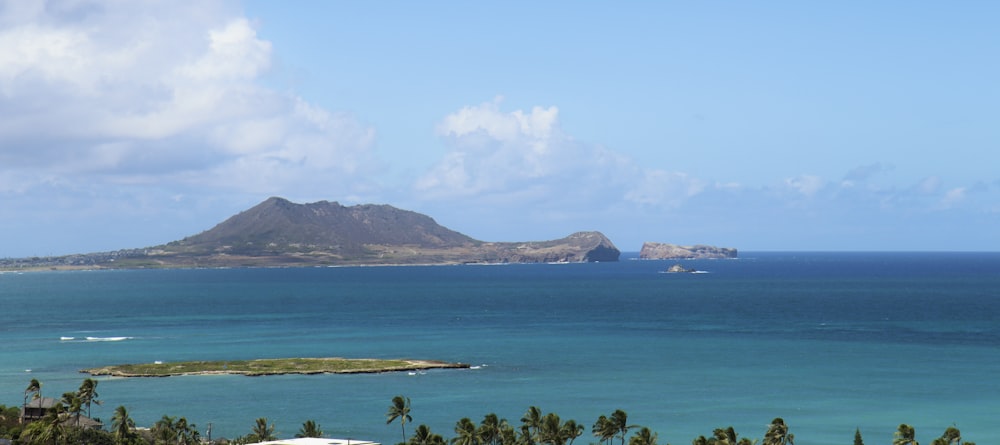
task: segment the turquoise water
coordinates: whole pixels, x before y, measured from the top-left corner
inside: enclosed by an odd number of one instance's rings
[[[929,442],[951,425],[959,426],[966,441],[1000,443],[995,425],[1000,401],[1000,253],[743,253],[740,260],[685,261],[706,274],[662,274],[673,261],[624,261],[598,264],[64,272],[0,274],[0,404],[19,405],[30,378],[41,380],[46,397],[75,390],[85,376],[78,369],[114,363],[303,356],[422,358],[471,363],[480,369],[370,375],[274,376],[270,377],[196,376],[154,379],[100,379],[98,389],[103,405],[93,407],[93,416],[109,420],[115,407],[125,405],[140,425],[150,425],[163,415],[184,416],[204,433],[211,422],[214,438],[247,434],[257,417],[268,417],[282,437],[293,437],[304,420],[316,420],[330,437],[366,439],[394,445],[400,438],[399,424],[386,425],[384,415],[393,395],[411,397],[414,424],[424,423],[448,439],[460,417],[478,420],[491,411],[516,423],[531,404],[588,426],[579,443],[590,443],[589,427],[599,415],[623,408],[632,422],[658,431],[660,443],[685,444],[715,428],[732,425],[742,436],[761,438],[770,419],[783,416],[800,445],[850,443],[858,427],[869,444],[889,443],[898,423],[914,424],[918,440]]]

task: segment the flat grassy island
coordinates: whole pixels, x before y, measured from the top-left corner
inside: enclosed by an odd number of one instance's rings
[[[302,358],[202,361],[174,362],[160,362],[141,364],[122,364],[81,370],[81,372],[96,376],[139,377],[161,377],[187,375],[232,374],[255,376],[294,374],[324,374],[328,373],[341,374],[394,372],[452,368],[470,368],[468,364],[423,360],[393,359]]]

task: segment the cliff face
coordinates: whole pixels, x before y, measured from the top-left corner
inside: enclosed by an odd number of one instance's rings
[[[733,258],[737,258],[737,249],[733,248],[727,248],[705,245],[681,246],[673,244],[649,242],[645,242],[642,247],[640,254],[640,259],[712,259]]]
[[[507,243],[487,243],[482,246],[482,262],[489,263],[511,263],[570,262],[597,262],[618,261],[620,252],[608,238],[599,232],[578,232],[558,240],[539,242]]]

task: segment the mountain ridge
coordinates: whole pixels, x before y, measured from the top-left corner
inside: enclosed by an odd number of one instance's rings
[[[440,225],[430,216],[384,204],[363,204],[348,206],[328,201],[299,204],[280,197],[271,197],[252,207],[228,218],[203,232],[164,244],[145,248],[47,258],[15,259],[0,259],[0,269],[79,268],[117,268],[279,267],[357,265],[458,264],[619,261],[620,251],[608,238],[598,231],[578,232],[557,240],[520,242],[489,242],[478,240]]]
[[[206,249],[219,249],[254,252],[260,242],[306,248],[338,248],[353,253],[360,251],[365,244],[393,244],[416,245],[422,247],[453,247],[479,242],[472,238],[439,225],[431,218],[425,215],[383,204],[364,204],[347,207],[336,202],[322,201],[304,204],[297,204],[280,197],[271,197],[259,204],[227,219],[209,230],[170,244],[177,246]],[[404,226],[410,230],[400,230]]]

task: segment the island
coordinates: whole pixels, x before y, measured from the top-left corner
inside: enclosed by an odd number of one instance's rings
[[[315,267],[361,265],[405,265],[614,262],[619,260],[620,251],[605,235],[596,231],[580,231],[556,240],[509,242],[492,242],[479,240],[440,225],[429,216],[383,204],[342,205],[336,202],[322,201],[304,204],[295,203],[279,197],[272,197],[249,209],[236,214],[206,231],[161,245],[96,253],[67,255],[58,257],[0,258],[0,270],[188,268],[269,267]]]
[[[86,369],[79,371],[94,376],[137,377],[162,377],[188,375],[230,374],[250,376],[258,376],[292,374],[348,374],[417,371],[432,369],[460,369],[471,368],[468,364],[426,360],[394,359],[351,359],[334,357],[336,358],[298,358],[234,360],[168,362],[157,361],[153,363],[135,364],[125,364]]]
[[[684,246],[666,243],[645,242],[642,247],[640,253],[640,259],[724,259],[737,257],[737,249],[733,248],[718,247],[707,245],[702,245]]]
[[[688,269],[679,263],[672,266],[665,271],[667,273],[694,273],[698,271],[694,269]]]

